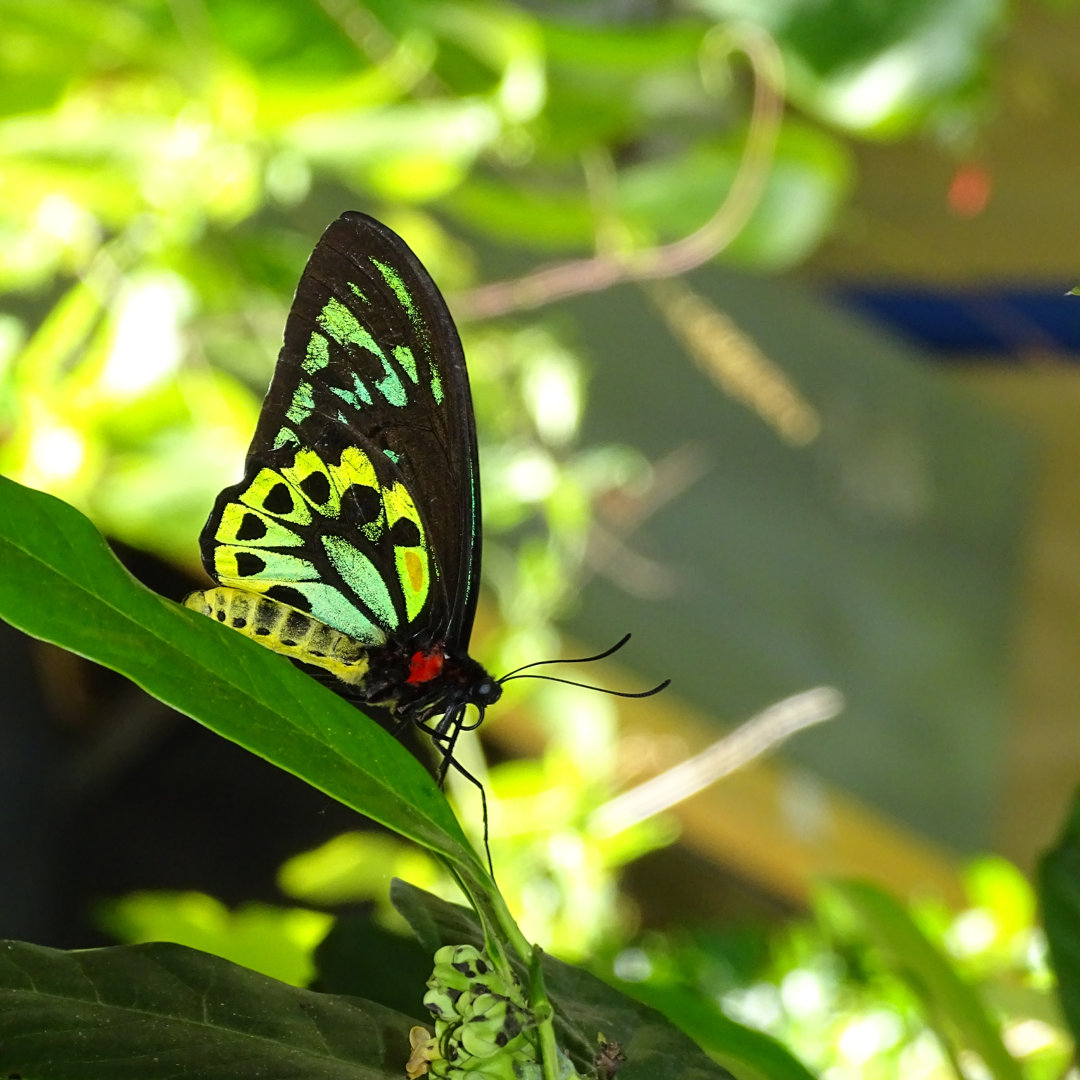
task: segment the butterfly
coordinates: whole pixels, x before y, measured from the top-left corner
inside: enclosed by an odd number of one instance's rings
[[[336,684],[352,701],[388,710],[398,730],[412,722],[428,732],[442,753],[439,781],[454,762],[453,751],[459,732],[477,727],[508,681],[524,668],[495,680],[468,652],[477,600],[481,553],[480,493],[475,426],[463,348],[445,301],[423,265],[398,235],[368,215],[348,211],[324,231],[301,276],[285,327],[284,341],[247,456],[242,481],[221,491],[199,539],[204,567],[218,585],[189,595],[186,603]],[[478,720],[465,724],[467,707],[476,707]]]

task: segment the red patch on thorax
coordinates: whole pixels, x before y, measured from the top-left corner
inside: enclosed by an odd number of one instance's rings
[[[417,684],[429,681],[441,673],[444,663],[444,655],[441,649],[436,649],[429,652],[418,651],[410,658],[410,670],[407,683],[412,684]]]

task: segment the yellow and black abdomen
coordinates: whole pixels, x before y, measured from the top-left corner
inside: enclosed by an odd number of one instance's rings
[[[260,594],[229,587],[220,586],[191,594],[184,601],[184,606],[213,618],[276,652],[304,663],[324,669],[346,684],[357,685],[364,683],[370,664],[369,647],[286,604]]]

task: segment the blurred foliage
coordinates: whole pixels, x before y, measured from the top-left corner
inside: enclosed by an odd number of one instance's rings
[[[706,928],[647,933],[611,958],[611,968],[619,987],[664,1011],[707,1048],[720,1053],[723,1047],[709,1045],[716,1016],[734,1019],[773,1035],[817,1074],[835,1080],[948,1080],[960,1075],[1049,1080],[1066,1075],[1073,1044],[1058,1011],[1043,935],[1036,925],[1033,889],[1013,866],[997,857],[972,862],[967,873],[969,908],[956,914],[927,899],[908,908],[866,883],[839,881],[822,885],[812,918],[795,920],[773,931]]]
[[[871,885],[850,881],[823,883],[812,914],[772,927],[736,925],[641,931],[624,908],[621,918],[595,897],[611,894],[614,858],[596,881],[596,860],[567,900],[585,903],[547,924],[556,941],[561,930],[572,954],[588,941],[591,969],[623,991],[661,1011],[739,1076],[808,1077],[784,1052],[744,1048],[741,1024],[773,1037],[816,1075],[838,1080],[951,1080],[958,1075],[1037,1080],[1056,1080],[1065,1074],[1074,1048],[1060,1014],[1031,886],[1012,865],[996,857],[974,861],[967,870],[968,908],[956,913],[929,899],[905,907]],[[312,969],[321,912],[247,905],[229,919],[214,900],[196,895],[140,894],[107,906],[105,924],[123,941],[168,940],[204,947],[301,986]],[[316,904],[375,903],[380,924],[407,938],[407,927],[387,901],[386,871],[453,897],[450,881],[440,881],[435,864],[391,837],[352,833],[286,864],[280,878],[285,891]],[[543,876],[532,878],[533,891],[507,897],[532,909],[533,931],[544,919]],[[751,1075],[736,1066],[756,1059],[759,1071]],[[365,925],[352,918],[343,924],[354,935]],[[516,838],[526,846],[542,843],[538,829],[534,837]],[[567,844],[557,828],[550,843]],[[364,931],[365,949],[378,939]],[[507,867],[516,880],[521,863]]]
[[[725,256],[761,268],[786,267],[809,253],[828,231],[852,180],[844,144],[820,122],[837,123],[838,99],[858,93],[864,131],[906,133],[945,114],[973,117],[990,30],[1001,20],[997,5],[955,0],[870,7],[853,21],[840,3],[747,5],[709,0],[617,20],[599,3],[532,11],[503,2],[166,0],[0,0],[0,287],[9,299],[0,325],[0,470],[72,501],[115,537],[192,564],[198,527],[216,491],[235,478],[300,267],[322,227],[348,205],[372,210],[404,233],[444,288],[462,289],[475,279],[475,258],[443,224],[453,220],[490,243],[587,252],[615,218],[626,241],[644,245],[681,236],[709,218],[731,185],[746,135],[749,92],[731,19],[759,23],[775,35],[787,58],[793,99],[816,122],[790,120],[782,130],[760,205]],[[626,459],[568,457],[582,381],[578,362],[547,329],[521,325],[467,337],[485,446],[489,525],[512,527],[534,514],[563,529],[558,559],[528,548],[545,582],[567,580],[596,488],[626,480]],[[864,91],[883,71],[891,74],[884,98]]]
[[[781,43],[788,72],[790,100],[808,113],[856,134],[888,139],[926,128],[949,140],[963,138],[979,120],[987,101],[989,47],[1004,28],[1006,11],[1003,0],[905,0],[901,3],[849,5],[840,0],[808,3],[803,0],[701,0],[700,7],[719,18],[750,20],[763,26]]]
[[[312,954],[334,924],[332,915],[308,909],[289,909],[251,902],[231,910],[219,901],[202,893],[137,892],[124,897],[100,902],[95,916],[100,925],[116,939],[133,943],[164,941],[183,943],[293,985],[307,986],[316,974]]]
[[[198,532],[217,491],[237,478],[299,272],[322,227],[348,206],[373,212],[403,234],[448,293],[482,281],[499,244],[549,258],[618,243],[642,246],[677,239],[705,222],[729,193],[747,139],[752,86],[737,50],[744,23],[771,33],[785,58],[788,99],[800,113],[784,119],[758,207],[722,257],[764,271],[793,266],[828,236],[854,180],[846,138],[930,135],[962,149],[990,105],[989,52],[1007,17],[1001,0],[911,0],[853,6],[841,0],[698,0],[624,8],[598,2],[525,6],[495,0],[0,0],[0,465],[0,471],[74,502],[109,535],[194,567]],[[544,758],[490,770],[492,849],[503,889],[529,935],[568,957],[614,957],[614,973],[696,1017],[729,1014],[772,1033],[832,1078],[946,1075],[947,1057],[920,1000],[859,927],[841,929],[827,900],[816,918],[752,941],[711,932],[640,935],[631,903],[618,891],[619,867],[674,836],[668,826],[650,822],[611,842],[590,833],[589,816],[626,782],[607,703],[553,692],[536,695],[553,737]],[[487,578],[515,635],[496,644],[498,668],[552,653],[550,618],[575,595],[593,506],[602,493],[640,481],[648,465],[631,449],[576,444],[587,382],[570,327],[533,319],[464,329],[482,445]],[[1065,1057],[1025,887],[1006,868],[982,869],[971,911],[955,919],[919,910],[921,932],[989,999],[1011,1049],[1032,1078],[1059,1074]],[[113,904],[104,920],[122,938],[173,937],[300,982],[323,916],[223,911],[206,897],[138,897]],[[311,905],[380,900],[391,871],[431,889],[441,880],[427,857],[384,837],[351,834],[283,869],[285,892]],[[252,926],[279,922],[288,956],[259,960],[245,943]],[[476,831],[475,791],[459,800]]]

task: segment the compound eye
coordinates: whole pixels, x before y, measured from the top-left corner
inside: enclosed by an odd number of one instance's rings
[[[501,695],[502,689],[500,683],[488,677],[476,685],[474,693],[476,704],[490,705],[498,700]]]

